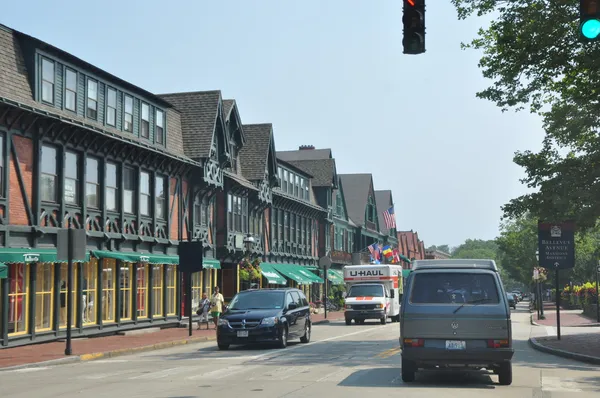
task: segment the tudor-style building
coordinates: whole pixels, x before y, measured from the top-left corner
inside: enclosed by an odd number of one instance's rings
[[[178,244],[180,240],[202,239],[207,249],[205,266],[217,268],[219,263],[210,259],[214,245],[212,197],[223,185],[223,167],[228,166],[229,156],[224,130],[216,126],[209,138],[199,139],[189,110],[133,85],[42,41],[0,25],[0,178],[0,237],[0,262],[8,265],[8,277],[2,279],[0,294],[0,341],[3,346],[56,339],[63,336],[66,324],[65,309],[67,300],[74,299],[74,335],[86,335],[179,322],[181,280],[178,270]],[[86,230],[89,251],[86,259],[74,266],[75,290],[70,298],[66,293],[67,266],[56,260],[57,232],[61,227]]]
[[[334,192],[333,199],[333,218],[334,222],[333,227],[333,249],[331,253],[331,259],[334,267],[340,268],[345,265],[352,264],[351,254],[355,251],[355,235],[357,227],[348,215],[344,191],[344,187],[340,177],[337,175],[338,181],[337,188]]]

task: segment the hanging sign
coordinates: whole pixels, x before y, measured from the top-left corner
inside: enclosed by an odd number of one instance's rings
[[[553,223],[538,221],[539,266],[548,269],[569,269],[574,267],[575,263],[575,223],[572,221],[566,221],[558,223]]]

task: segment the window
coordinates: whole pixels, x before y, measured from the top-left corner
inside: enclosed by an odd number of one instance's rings
[[[291,195],[293,195],[294,189],[294,174],[292,174],[291,171],[288,175],[288,189],[287,193]]]
[[[124,106],[124,131],[131,132],[133,132],[133,99],[131,96],[125,95]]]
[[[177,295],[176,286],[177,278],[176,265],[167,265],[166,274],[166,291],[167,289],[166,314],[169,315],[175,315],[177,308]],[[196,288],[196,289],[200,286],[200,282],[202,277],[202,272],[197,272],[192,275],[193,278],[192,289]]]
[[[35,329],[37,331],[41,331],[50,330],[52,327],[52,316],[53,302],[52,297],[53,293],[54,271],[54,264],[46,263],[38,263],[36,274],[36,289],[35,298],[36,302]]]
[[[238,196],[228,195],[228,222],[229,230],[232,231],[245,233],[248,232],[247,207],[247,198],[243,198]]]
[[[285,227],[284,234],[284,241],[289,241],[290,235],[290,222],[289,213],[290,212],[286,211],[284,213],[284,229]]]
[[[156,116],[155,135],[156,143],[161,144],[165,143],[164,142],[164,115],[163,111],[157,109],[156,112]]]
[[[282,190],[283,192],[287,192],[288,188],[287,189],[288,183],[288,174],[287,170],[283,170],[283,179]]]
[[[55,76],[55,64],[54,62],[44,58],[42,58],[42,74],[41,79],[42,97],[42,101],[50,104],[54,104],[54,98]]]
[[[76,205],[79,203],[79,199],[78,195],[79,191],[78,178],[78,155],[75,153],[67,151],[65,154],[64,181],[64,199],[65,203],[70,204]]]
[[[120,272],[119,290],[120,300],[120,320],[132,320],[132,282],[134,277],[133,266],[132,264],[121,263]]]
[[[56,187],[58,182],[57,173],[57,148],[44,145],[42,146],[41,165],[41,200],[48,202],[57,202],[57,192]]]
[[[295,241],[300,244],[302,239],[301,238],[301,217],[298,215],[296,215],[296,237]]]
[[[136,172],[134,169],[125,167],[123,174],[124,181],[123,206],[123,212],[130,214],[134,214],[136,209],[135,202],[136,182]]]
[[[309,182],[307,179],[305,186],[305,195],[304,199],[306,200],[310,200],[309,187]]]
[[[116,296],[115,292],[116,278],[116,260],[112,259],[103,259],[102,268],[102,295],[101,299],[102,311],[102,319],[103,323],[115,322]],[[130,301],[130,294],[127,298],[121,297],[122,300],[125,299],[129,309],[129,315],[131,310]],[[96,266],[93,268],[97,268],[97,264]]]
[[[106,163],[106,177],[105,196],[105,200],[106,210],[111,211],[118,211],[117,198],[118,187],[117,182],[117,165],[113,163]]]
[[[137,289],[136,308],[137,306],[137,318],[148,318],[148,278],[149,264],[138,264],[137,267],[136,277]]]
[[[96,120],[98,115],[98,84],[95,80],[87,79],[87,116],[88,118]]]
[[[9,268],[9,272],[8,276],[9,282],[8,300],[9,304],[8,313],[8,330],[9,336],[28,333],[28,321],[29,315],[28,310],[29,264],[12,264],[8,264]]]
[[[375,222],[375,207],[374,202],[372,196],[369,196],[368,198],[367,211],[367,221],[374,222]]]
[[[88,207],[99,208],[99,197],[100,193],[99,176],[99,163],[97,159],[93,158],[87,158],[86,169],[86,204]]]
[[[300,178],[299,198],[304,199],[305,184],[305,180],[304,178]]]
[[[278,167],[278,175],[280,186],[280,190],[283,183],[283,172],[281,167]]]
[[[150,174],[147,172],[141,172],[140,183],[140,213],[145,216],[150,216],[151,191],[150,190]]]
[[[155,183],[156,217],[160,219],[166,219],[166,205],[167,203],[165,189],[165,178],[160,176],[156,176]]]
[[[299,197],[299,193],[300,177],[297,175],[295,175],[294,192],[294,196]]]
[[[67,68],[65,75],[65,108],[71,111],[76,112],[77,90],[77,72]]]
[[[97,320],[97,313],[95,305],[97,301],[96,299],[98,267],[98,260],[92,257],[89,262],[82,264],[82,278],[83,282],[82,287],[82,304],[83,308],[82,313],[82,324],[95,324]]]
[[[279,209],[278,212],[278,221],[279,225],[278,230],[278,238],[281,242],[284,238],[284,224],[285,220],[284,219],[284,215],[283,210]]]
[[[149,128],[150,124],[149,119],[150,113],[150,109],[148,104],[142,103],[142,113],[141,120],[142,118],[141,127],[141,136],[144,138],[149,138]]]
[[[456,273],[440,272],[442,273],[427,273],[415,275],[412,284],[411,295],[410,299],[412,303],[421,304],[451,304],[451,305],[468,303],[487,304],[498,304],[500,297],[494,276],[486,273],[470,273],[466,272]]]
[[[107,90],[107,100],[106,119],[106,123],[111,126],[116,126],[117,98],[117,91],[114,89],[109,87]]]
[[[372,284],[374,285],[352,285],[346,297],[385,297],[384,287],[381,285]]]
[[[163,316],[163,265],[156,264],[158,265],[153,265],[152,272],[152,312],[153,316]]]
[[[340,217],[343,217],[343,205],[341,191],[338,189],[336,193],[336,215]]]
[[[4,147],[5,149],[4,142],[4,136],[0,134],[0,197],[5,197],[5,191],[4,184],[5,186],[4,176],[5,164]]]
[[[72,295],[68,298],[67,293],[68,264],[64,263],[60,265],[60,296],[59,294],[60,302],[60,317],[59,328],[66,328],[67,316],[67,304],[68,300],[73,300],[73,310],[72,327],[75,327],[77,318],[75,315],[79,310],[80,306],[77,301],[77,282],[78,278],[77,271],[77,267],[73,266],[73,288]]]

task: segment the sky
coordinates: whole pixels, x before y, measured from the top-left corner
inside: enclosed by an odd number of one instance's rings
[[[24,0],[6,2],[0,14],[1,23],[52,44],[123,79],[157,94],[163,93],[220,89],[224,97],[237,100],[243,124],[273,122],[276,150],[296,149],[301,145],[313,145],[318,148],[332,148],[339,173],[372,173],[375,189],[392,189],[398,229],[416,231],[426,246],[448,244],[455,247],[467,239],[492,239],[497,236],[502,204],[528,191],[519,181],[524,172],[511,161],[516,150],[539,150],[543,136],[540,118],[526,113],[502,112],[492,103],[475,97],[476,92],[490,86],[478,68],[479,52],[460,49],[460,44],[474,38],[478,29],[490,21],[479,17],[460,22],[450,0],[427,0],[425,55],[402,55],[402,0],[286,0],[143,0],[104,0],[100,2],[69,0]]]

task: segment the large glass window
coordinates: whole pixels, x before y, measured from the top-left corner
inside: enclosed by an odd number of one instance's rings
[[[136,176],[136,172],[134,169],[125,167],[123,171],[124,184],[123,201],[123,209],[125,213],[134,214],[136,210],[135,203],[136,182],[137,182]]]
[[[138,318],[148,318],[148,288],[149,264],[138,264],[136,272],[137,294],[136,300],[137,314]]]
[[[167,204],[165,188],[165,181],[164,177],[156,176],[155,181],[155,190],[156,212],[156,217],[160,219],[166,219],[167,208]]]
[[[421,304],[462,304],[466,303],[489,304],[498,304],[500,295],[493,275],[485,273],[475,273],[461,272],[459,273],[426,273],[415,275],[413,279],[410,299],[412,303]]]
[[[307,180],[305,186],[305,192],[304,199],[306,200],[310,200],[309,185],[310,185],[309,180]]]
[[[116,126],[117,99],[117,91],[114,89],[109,87],[107,90],[107,100],[106,107],[107,105],[106,114],[106,123],[111,126]]]
[[[36,301],[35,330],[40,331],[50,330],[52,327],[53,290],[54,272],[54,264],[48,263],[40,263],[37,265],[36,278],[36,290],[35,297]]]
[[[97,323],[97,310],[96,306],[97,300],[97,287],[98,265],[98,260],[95,258],[91,258],[89,262],[82,264],[82,307],[82,323],[85,325],[93,324]]]
[[[98,84],[95,80],[87,79],[87,116],[88,118],[96,120],[98,115]]]
[[[166,312],[167,315],[175,315],[177,307],[176,305],[177,301],[177,269],[176,265],[167,265],[166,276],[166,287],[167,291]],[[193,290],[199,286],[201,281],[202,272],[197,272],[192,275],[192,288]]]
[[[41,201],[56,202],[57,200],[57,192],[56,188],[58,180],[57,171],[57,148],[44,145],[42,146],[41,163]]]
[[[113,163],[106,163],[106,172],[105,201],[106,209],[109,211],[118,211],[117,194],[118,190],[117,173],[117,165]]]
[[[116,260],[112,259],[104,259],[102,266],[102,319],[103,323],[115,322],[116,296],[115,286],[116,282]]]
[[[76,205],[79,204],[79,198],[78,169],[79,171],[78,165],[79,157],[76,153],[67,151],[65,154],[64,181],[64,197],[65,203],[72,204]]]
[[[100,193],[99,174],[99,161],[94,158],[88,157],[86,161],[86,203],[88,207],[99,208],[100,205],[99,200]]]
[[[134,265],[127,263],[121,263],[120,272],[120,282],[119,286],[120,302],[120,318],[122,321],[131,320],[133,316],[132,294],[132,290],[134,277]]]
[[[152,312],[153,316],[159,317],[163,316],[163,265],[157,264],[152,266]]]
[[[150,209],[151,209],[150,205],[151,201],[150,182],[150,174],[147,172],[141,172],[140,179],[140,213],[145,216],[151,216]]]
[[[124,106],[124,122],[123,127],[124,131],[131,132],[133,132],[133,99],[131,96],[125,95]]]
[[[8,325],[9,336],[27,333],[28,329],[28,310],[29,266],[26,264],[8,264],[9,268],[9,287],[8,298],[9,302]]]
[[[141,136],[144,138],[149,138],[150,115],[150,109],[148,104],[142,103],[141,128]]]
[[[72,327],[75,327],[76,323],[76,314],[80,307],[78,304],[76,299],[77,295],[77,281],[78,277],[77,272],[77,266],[73,263],[73,290],[71,295],[69,298],[67,292],[68,270],[68,264],[64,263],[60,265],[60,291],[59,295],[60,303],[60,315],[59,328],[66,328],[67,322],[67,303],[69,299],[73,300],[74,305],[73,310]]]
[[[67,68],[65,75],[65,108],[71,111],[76,112],[77,90],[77,72]]]
[[[304,199],[305,183],[306,180],[304,178],[300,178],[300,185],[299,194],[299,198]]]
[[[42,58],[42,71],[41,75],[42,101],[47,103],[54,104],[54,98],[55,76],[55,63],[45,58]]]
[[[155,133],[155,135],[156,143],[161,144],[165,143],[164,142],[164,113],[160,110],[157,109],[156,112]]]
[[[290,239],[290,222],[289,213],[290,212],[286,211],[284,213],[284,229],[285,227],[284,233],[285,231],[284,237],[284,241],[289,241]]]

